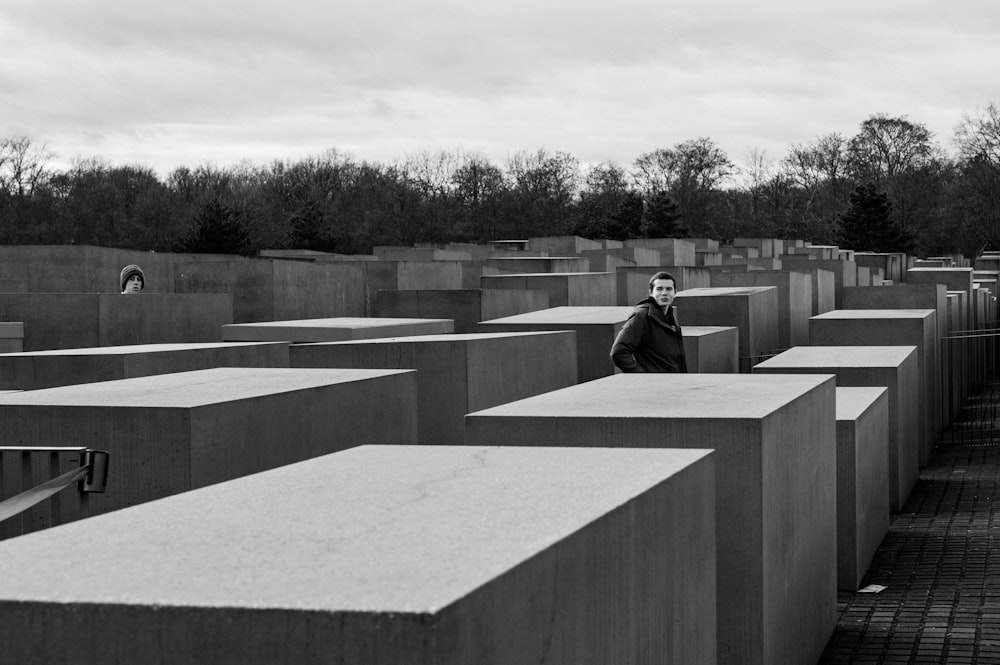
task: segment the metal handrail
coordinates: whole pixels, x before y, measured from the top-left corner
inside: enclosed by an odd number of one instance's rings
[[[83,447],[26,447],[0,446],[0,452],[45,453],[75,452],[80,453],[80,466],[67,472],[0,502],[0,523],[16,516],[76,483],[81,493],[104,493],[107,482],[109,452],[99,451]]]

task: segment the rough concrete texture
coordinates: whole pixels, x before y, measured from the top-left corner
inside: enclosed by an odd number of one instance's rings
[[[739,349],[741,364],[748,363],[750,359],[777,350],[779,342],[778,288],[769,286],[761,287],[705,288],[684,290],[677,294],[674,304],[678,312],[678,320],[682,326],[732,326],[739,330]]]
[[[585,250],[596,250],[605,248],[604,241],[588,239],[578,236],[549,236],[545,237],[532,237],[527,240],[527,250],[535,252],[544,252],[548,255],[574,256]]]
[[[450,319],[454,321],[454,333],[469,333],[476,332],[481,321],[549,308],[547,292],[538,290],[506,289],[476,289],[378,291],[372,316],[380,318],[399,317],[434,319]]]
[[[365,314],[364,289],[364,274],[362,268],[352,263],[321,261],[309,262],[275,259],[257,259],[249,261],[216,261],[176,263],[173,290],[178,293],[231,293],[233,305],[233,321],[237,323],[334,316],[361,316]]]
[[[417,369],[419,442],[426,444],[458,444],[464,441],[464,417],[468,412],[577,384],[576,333],[563,330],[555,332],[489,333],[417,336],[349,342],[297,345],[291,348],[290,362],[293,367],[331,367],[365,369]]]
[[[288,342],[272,342],[268,343],[221,343],[151,344],[86,348],[0,354],[0,388],[30,390],[62,386],[220,367],[288,367]]]
[[[838,308],[842,307],[842,290],[847,287],[857,287],[857,264],[853,261],[837,259],[815,259],[811,260],[802,255],[782,255],[782,264],[785,269],[795,270],[800,269],[822,269],[832,273],[834,280],[834,307]]]
[[[23,350],[23,345],[24,329],[23,322],[0,322],[0,353],[8,353],[19,352]]]
[[[682,331],[684,339],[685,355],[689,373],[739,373],[739,332],[736,327],[716,326],[683,326]]]
[[[838,588],[853,592],[860,588],[864,577],[879,546],[889,529],[889,506],[888,473],[885,456],[888,433],[888,390],[884,388],[838,387],[836,391],[837,407],[836,411],[838,452],[837,558]]]
[[[500,270],[499,274],[512,273],[526,274],[531,273],[563,273],[590,272],[590,263],[588,258],[575,256],[547,256],[545,257],[499,257],[485,260],[485,268],[496,268]],[[487,270],[484,274],[490,274]]]
[[[617,273],[617,304],[621,306],[632,305],[648,296],[648,283],[653,274],[660,271],[669,272],[675,279],[675,286],[677,291],[695,288],[705,288],[711,286],[711,273],[708,267],[697,267],[662,264],[656,267],[618,268]]]
[[[865,310],[837,310],[813,317],[810,321],[810,344],[814,346],[869,346],[912,345],[917,347],[921,416],[919,466],[925,466],[943,423],[941,393],[936,377],[939,343],[935,309],[870,309]]]
[[[948,268],[918,267],[907,269],[906,274],[906,282],[910,284],[944,284],[949,291],[964,291],[971,294],[974,268]]]
[[[604,307],[591,306],[587,307],[558,307],[485,321],[478,326],[481,332],[526,332],[571,330],[576,332],[576,368],[578,381],[582,382],[613,374],[615,370],[609,354],[616,335],[633,311],[633,307],[608,306]]]
[[[0,320],[22,322],[24,326],[23,350],[27,351],[135,344],[189,342],[220,342],[220,327],[233,321],[232,297],[227,294],[192,294],[146,293],[136,296],[123,296],[116,294],[79,293],[0,293]]]
[[[423,319],[356,317],[334,317],[326,318],[234,324],[221,327],[224,341],[289,341],[295,343],[342,341],[400,336],[451,333],[455,327],[451,319]]]
[[[812,346],[792,348],[755,366],[753,372],[760,374],[806,374],[827,373],[836,375],[838,387],[885,387],[888,391],[888,431],[886,447],[887,483],[890,510],[896,512],[904,504],[918,479],[920,455],[920,424],[922,420],[919,385],[920,381],[918,351],[915,346]]]
[[[642,239],[629,239],[624,241],[624,248],[639,248],[655,250],[660,253],[660,261],[661,265],[684,266],[696,266],[695,243],[689,240],[666,238],[644,238]]]
[[[467,415],[466,422],[467,444],[680,448],[715,447],[717,468],[718,618],[719,663],[815,663],[836,622],[836,452],[834,376],[827,375],[762,376],[742,374],[619,374]]]
[[[775,286],[778,290],[779,339],[778,347],[784,349],[808,343],[808,329],[809,319],[812,315],[812,276],[801,272],[773,270],[754,270],[743,273],[721,272],[712,274],[712,287]]]
[[[91,498],[91,513],[105,512],[366,443],[415,443],[417,435],[417,392],[415,371],[324,369],[218,368],[0,395],[0,445],[86,446],[111,453],[111,473],[106,493]]]
[[[311,663],[448,665],[546,662],[565,665],[664,662],[714,664],[714,473],[710,451],[523,449],[508,448],[364,446],[0,544],[0,609],[5,658],[20,664],[65,663],[203,662],[220,664]]]
[[[573,273],[514,274],[508,275],[483,275],[480,282],[481,288],[524,289],[544,290],[548,293],[550,306],[614,306],[617,301],[617,278],[615,273],[584,273]]]

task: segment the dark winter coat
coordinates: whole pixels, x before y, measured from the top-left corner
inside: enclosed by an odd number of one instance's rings
[[[614,341],[610,354],[613,364],[624,372],[648,372],[687,373],[687,367],[681,328],[677,321],[674,307],[670,306],[666,314],[651,296],[638,303]]]

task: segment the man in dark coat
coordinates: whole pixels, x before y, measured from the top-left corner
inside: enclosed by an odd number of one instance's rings
[[[635,305],[635,309],[615,339],[610,354],[613,363],[623,372],[648,372],[687,373],[687,367],[682,332],[672,303],[676,294],[674,277],[667,272],[658,272],[649,280],[649,296]]]

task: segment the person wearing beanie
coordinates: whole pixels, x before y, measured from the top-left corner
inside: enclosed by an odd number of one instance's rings
[[[135,294],[140,292],[144,286],[144,277],[142,269],[137,264],[130,264],[122,269],[120,276],[121,294]]]

